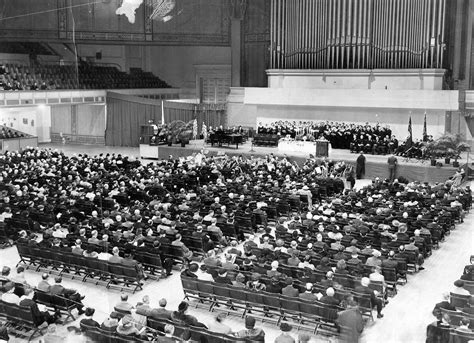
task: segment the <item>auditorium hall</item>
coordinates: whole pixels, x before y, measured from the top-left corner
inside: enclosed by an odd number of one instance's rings
[[[349,343],[463,343],[474,342],[474,220],[472,215],[474,107],[474,0],[0,0],[0,342],[105,342],[302,343],[306,342]]]

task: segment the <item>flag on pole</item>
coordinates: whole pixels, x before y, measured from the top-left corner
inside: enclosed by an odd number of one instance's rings
[[[423,134],[423,142],[427,142],[428,140],[427,129],[426,112],[424,113],[424,117]]]
[[[407,144],[410,148],[411,146],[413,141],[412,128],[412,123],[411,116],[409,117],[409,121],[408,128],[409,136],[407,140]]]

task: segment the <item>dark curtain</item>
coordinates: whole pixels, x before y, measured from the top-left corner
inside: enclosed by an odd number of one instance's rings
[[[107,107],[106,140],[105,138],[106,145],[113,146],[139,146],[139,140],[140,125],[146,125],[151,118],[157,123],[161,122],[161,100],[152,100],[140,97],[118,94],[119,93],[108,92],[106,101]]]
[[[162,109],[161,100],[156,100],[110,92],[107,92],[107,109],[106,136],[105,141],[108,146],[139,146],[140,125],[147,125],[149,120],[153,119],[155,123],[161,123],[162,115]],[[198,126],[198,135],[200,135],[203,121],[207,127],[225,125],[226,117],[225,104],[199,104],[169,101],[164,101],[164,120],[166,124],[176,120],[180,120],[186,123],[196,118]]]

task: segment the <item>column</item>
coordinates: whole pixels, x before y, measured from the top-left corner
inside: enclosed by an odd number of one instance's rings
[[[241,76],[242,54],[242,21],[245,15],[245,11],[247,6],[247,0],[231,0],[231,45],[231,87],[241,87]]]

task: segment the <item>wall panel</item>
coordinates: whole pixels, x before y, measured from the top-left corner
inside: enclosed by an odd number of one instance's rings
[[[70,104],[66,106],[52,106],[51,111],[51,132],[57,134],[63,133],[68,135],[72,134],[72,109]]]
[[[57,30],[58,24],[58,12],[53,10],[58,6],[58,0],[4,0],[0,2],[0,18],[17,17],[17,18],[5,20],[0,20],[0,32],[2,29],[15,30]],[[29,13],[36,13],[39,12],[45,12],[45,13],[33,15],[25,15]]]

